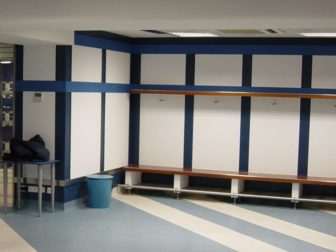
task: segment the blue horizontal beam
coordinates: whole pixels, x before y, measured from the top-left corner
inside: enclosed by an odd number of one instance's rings
[[[124,84],[104,83],[98,83],[78,82],[67,82],[67,92],[90,92],[111,93],[128,93],[130,89],[134,88],[136,88],[129,84]]]
[[[294,55],[336,55],[336,41],[326,38],[268,38],[141,38],[131,38],[105,32],[89,32],[75,32],[75,44],[79,45],[105,49],[115,50],[135,54],[237,54]]]
[[[110,93],[128,93],[130,89],[135,88],[133,85],[125,84],[106,83],[84,82],[59,81],[16,81],[15,86],[16,84],[16,91],[21,91],[21,92],[25,91],[52,92],[89,92]]]
[[[75,45],[78,45],[92,47],[104,49],[113,50],[123,52],[131,52],[132,50],[132,46],[130,43],[112,40],[110,39],[96,38],[91,36],[87,36],[79,34],[75,34]]]
[[[239,92],[255,92],[276,93],[287,93],[316,94],[336,94],[336,89],[321,89],[299,88],[287,88],[265,87],[253,87],[231,86],[196,86],[174,85],[151,85],[146,84],[142,85],[138,85],[134,87],[135,89],[146,90],[163,90],[170,91],[168,90],[189,91],[216,91]]]
[[[15,83],[15,87],[16,91],[34,91],[49,92],[47,91],[54,92],[66,92],[66,81],[16,81]]]
[[[276,55],[336,55],[336,45],[325,45],[321,46],[311,45],[238,45],[214,44],[204,45],[200,45],[190,44],[186,45],[172,44],[138,44],[133,47],[132,53],[145,54],[214,54],[246,54],[269,55],[269,54]]]
[[[107,83],[91,82],[82,82],[60,81],[16,81],[16,90],[21,92],[25,91],[52,92],[87,92],[110,93],[128,93],[131,89],[152,90],[164,90],[193,91],[216,91],[239,92],[254,92],[277,93],[290,93],[313,94],[336,94],[336,89],[294,88],[257,87],[225,86],[197,86],[175,85],[163,85],[155,84],[157,85],[145,84],[140,85],[126,84]]]

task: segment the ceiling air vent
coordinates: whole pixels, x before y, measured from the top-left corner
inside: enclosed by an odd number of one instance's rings
[[[285,31],[280,29],[279,29],[267,28],[269,29],[265,29],[264,32],[264,33],[273,35],[276,34],[285,34]]]
[[[222,29],[220,30],[215,30],[218,32],[222,33],[224,35],[263,35],[264,33],[263,31],[255,29]]]
[[[167,34],[167,32],[165,32],[157,30],[142,30],[142,31],[154,34]]]

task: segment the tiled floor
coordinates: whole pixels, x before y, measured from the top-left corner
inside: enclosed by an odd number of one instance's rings
[[[75,207],[64,211],[58,210],[54,213],[44,212],[41,218],[36,217],[36,206],[32,205],[20,211],[11,211],[5,215],[1,211],[0,216],[4,223],[0,227],[0,251],[6,251],[5,247],[10,251],[32,251],[33,247],[37,251],[147,251],[240,251],[336,251],[336,216],[334,212],[306,209],[300,209],[294,210],[287,205],[283,206],[274,206],[263,204],[234,204],[225,202],[220,198],[189,195],[177,200],[162,193],[144,193],[140,195],[130,195],[121,194],[114,190],[110,208],[106,209],[94,209],[83,207]],[[3,237],[9,234],[11,243]],[[27,247],[22,247],[25,239]]]

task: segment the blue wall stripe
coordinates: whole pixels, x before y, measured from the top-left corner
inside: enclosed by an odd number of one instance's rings
[[[56,164],[56,178],[64,180],[70,178],[70,158],[71,124],[71,94],[62,92],[56,92],[56,96],[55,127],[55,158],[62,161]],[[56,83],[60,83],[72,80],[71,79],[71,66],[72,50],[71,46],[56,46]]]
[[[249,155],[250,130],[250,126],[251,104],[251,97],[241,97],[241,118],[240,139],[240,143],[239,166],[239,171],[246,172],[248,171]],[[244,55],[243,57],[242,80],[242,84],[243,88],[251,88],[252,72],[252,55]]]
[[[23,80],[23,46],[17,45],[15,45],[15,97],[15,137],[22,140],[23,134],[23,96],[22,92],[18,92],[17,89],[17,82]]]
[[[140,138],[139,140],[140,128],[140,94],[130,94],[130,110],[129,115],[130,119],[129,124],[129,164],[139,164],[139,144]],[[133,82],[135,87],[140,87],[141,77],[141,54],[131,54],[131,65],[130,78],[132,84]]]
[[[105,111],[106,99],[106,95],[107,94],[103,93],[101,95],[101,135],[100,158],[100,171],[104,171],[105,165]],[[104,48],[102,51],[102,82],[105,83],[106,81],[106,51]]]
[[[185,96],[185,116],[184,139],[184,166],[182,167],[190,169],[192,168],[192,161],[193,139],[193,129],[194,107],[194,96]],[[195,55],[191,54],[187,54],[186,57],[186,86],[194,86],[195,84]]]
[[[298,165],[298,175],[302,176],[306,176],[308,173],[308,163],[309,141],[310,115],[311,105],[311,99],[301,99],[300,108],[300,123],[299,142]],[[312,72],[312,56],[304,55],[302,58],[302,70],[301,87],[307,89],[311,88]]]

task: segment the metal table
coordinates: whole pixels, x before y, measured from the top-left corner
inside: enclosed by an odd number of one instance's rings
[[[43,168],[48,165],[49,165],[51,173],[51,211],[54,212],[55,190],[55,163],[59,162],[58,160],[38,161],[16,160],[0,160],[3,164],[3,171],[4,201],[4,208],[5,214],[7,211],[7,200],[8,168],[8,163],[13,163],[16,170],[17,178],[17,199],[16,204],[18,209],[22,208],[21,207],[21,180],[22,168],[24,164],[34,165],[37,167],[38,175],[38,215],[40,218],[42,211],[42,194]]]

